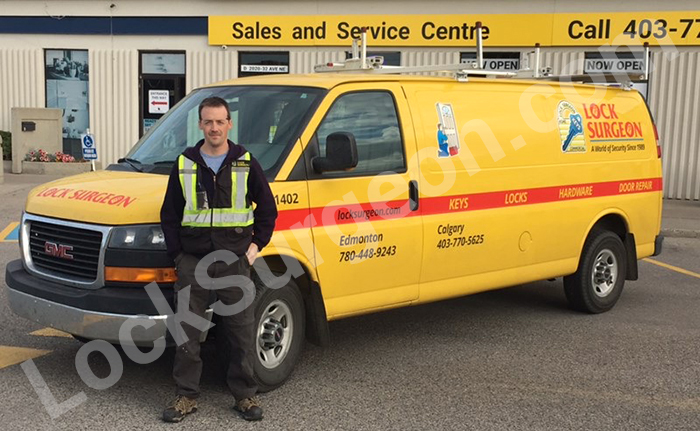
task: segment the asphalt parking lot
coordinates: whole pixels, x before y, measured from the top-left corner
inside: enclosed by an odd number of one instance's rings
[[[282,388],[261,396],[266,418],[259,424],[246,423],[232,414],[232,399],[215,369],[214,348],[205,347],[200,411],[179,425],[160,423],[159,413],[175,393],[171,379],[172,356],[168,353],[152,364],[138,365],[122,354],[123,375],[113,387],[102,391],[88,388],[76,371],[75,357],[82,344],[13,315],[9,310],[4,290],[0,294],[0,388],[4,396],[0,417],[0,429],[54,430],[135,429],[335,429],[612,430],[700,430],[700,238],[667,238],[664,253],[653,261],[640,262],[640,281],[630,282],[613,311],[594,316],[569,311],[558,279],[421,306],[331,322],[332,346],[323,349],[308,345],[292,378]],[[83,392],[84,400],[68,412],[52,420],[19,363],[34,356],[33,362],[57,403],[61,403]],[[0,230],[17,220],[29,186],[4,184],[1,195],[4,207],[0,218]],[[0,242],[0,284],[4,285],[4,264],[19,257],[17,243]],[[111,370],[103,355],[90,355],[89,362],[95,375],[105,378]]]

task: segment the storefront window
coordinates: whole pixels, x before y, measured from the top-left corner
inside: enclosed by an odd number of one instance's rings
[[[238,76],[242,77],[272,74],[289,74],[289,52],[239,52],[239,69]]]
[[[644,73],[645,67],[644,52],[586,52],[585,56],[584,73],[621,73],[640,74]]]
[[[514,72],[519,70],[521,66],[521,54],[518,52],[485,52],[483,55],[483,60],[482,69],[493,71]],[[474,62],[477,58],[476,52],[460,52],[460,63]]]
[[[45,54],[46,108],[58,108],[63,110],[62,134],[63,138],[63,152],[70,154],[77,158],[82,158],[82,151],[80,141],[81,134],[85,134],[89,126],[89,75],[88,50],[72,50],[46,49]]]
[[[589,74],[599,74],[603,73],[642,76],[645,72],[646,68],[646,64],[644,52],[631,52],[627,51],[619,52],[614,52],[586,52],[584,64],[584,73]],[[639,91],[646,100],[648,97],[648,79],[643,80],[635,79],[632,82],[632,87]]]
[[[382,56],[384,59],[383,65],[390,66],[401,66],[401,52],[390,52],[372,51],[368,51],[367,54],[368,57],[375,56]],[[352,51],[346,51],[346,60],[352,57]]]

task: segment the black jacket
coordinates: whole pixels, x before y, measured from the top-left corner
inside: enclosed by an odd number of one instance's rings
[[[261,249],[269,243],[274,229],[277,212],[275,201],[267,180],[259,163],[251,156],[251,165],[247,184],[248,188],[247,203],[255,202],[253,227],[237,231],[233,228],[182,227],[181,223],[184,211],[185,201],[179,179],[178,166],[176,162],[171,171],[165,196],[161,211],[161,224],[165,237],[168,255],[174,259],[180,252],[184,251],[201,257],[214,250],[226,249],[243,256],[252,241]],[[207,166],[200,154],[200,149],[204,142],[203,139],[193,147],[188,148],[183,152],[184,156],[194,161],[198,167],[197,175],[206,191],[210,207],[231,207],[231,163],[245,153],[246,149],[229,141],[229,151],[216,175],[216,185],[214,181],[215,173]]]

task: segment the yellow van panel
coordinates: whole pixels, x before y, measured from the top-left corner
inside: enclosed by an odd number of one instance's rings
[[[168,179],[166,175],[147,174],[134,172],[108,171],[97,171],[56,180],[39,186],[31,190],[28,196],[25,208],[25,212],[56,218],[105,225],[114,225],[160,223],[160,210],[164,197]]]
[[[637,93],[589,86],[562,86],[546,83],[473,81],[468,83],[405,83],[404,87],[414,117],[421,168],[421,200],[424,228],[424,262],[421,274],[421,302],[519,283],[569,274],[576,270],[583,243],[592,225],[604,214],[619,214],[634,234],[641,253],[647,252],[660,228],[661,166],[657,155],[653,127],[643,102]],[[449,146],[449,152],[441,148],[441,143]],[[571,132],[573,121],[579,127]]]

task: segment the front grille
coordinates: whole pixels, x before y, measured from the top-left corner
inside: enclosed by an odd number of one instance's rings
[[[47,270],[50,274],[78,281],[94,281],[97,277],[102,236],[102,232],[42,222],[32,220],[30,225],[29,242],[31,258],[34,266],[39,270]]]

